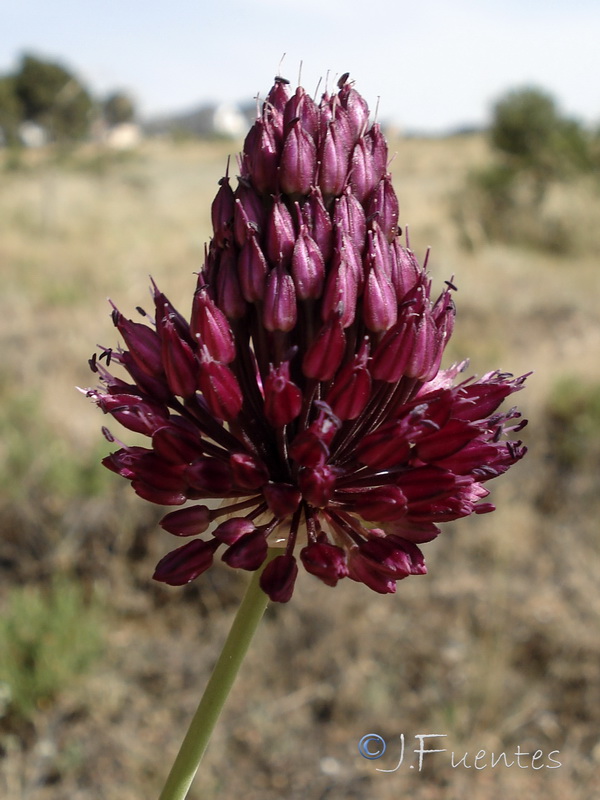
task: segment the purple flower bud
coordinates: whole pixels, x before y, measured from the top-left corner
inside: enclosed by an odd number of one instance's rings
[[[253,185],[258,192],[269,194],[277,192],[277,177],[279,153],[278,132],[270,119],[263,118],[256,121],[244,143],[244,151],[245,163],[248,173]]]
[[[242,294],[236,269],[235,254],[231,247],[222,251],[220,257],[216,278],[216,302],[221,311],[230,319],[242,319],[246,313],[246,303]]]
[[[205,497],[219,497],[224,496],[230,492],[232,488],[232,476],[227,464],[214,458],[201,457],[185,468],[184,476],[186,480],[193,489],[204,494]]]
[[[300,432],[293,440],[290,447],[290,457],[301,466],[308,467],[322,466],[328,458],[330,445],[341,426],[341,422],[326,402],[319,402],[315,404],[319,410],[318,416],[306,430]]]
[[[242,490],[256,490],[265,484],[269,480],[268,471],[263,463],[253,456],[243,453],[233,453],[230,457],[229,463],[234,484]]]
[[[416,378],[425,381],[431,376],[431,370],[432,366],[435,362],[437,353],[437,330],[431,314],[430,309],[426,309],[416,323],[415,332],[415,336],[412,355],[407,364],[405,371],[406,377]]]
[[[291,598],[298,570],[297,564],[293,555],[285,554],[274,558],[265,568],[260,578],[260,585],[263,590],[273,602],[288,602]]]
[[[277,265],[270,273],[267,278],[264,296],[263,323],[266,329],[270,331],[289,331],[295,326],[297,318],[297,310],[296,297],[293,279],[290,274],[286,272],[282,265]]]
[[[351,162],[350,184],[352,188],[353,193],[362,204],[370,197],[378,182],[373,156],[368,143],[365,138],[361,138],[356,144],[352,153]]]
[[[175,327],[179,336],[186,341],[190,342],[189,325],[185,318],[174,307],[165,295],[158,288],[151,278],[154,304],[156,313],[155,316],[155,323],[157,332],[160,338],[162,326],[165,319],[169,319]]]
[[[318,110],[318,125],[319,123],[317,139],[321,142],[326,134],[330,124],[334,118],[331,96],[326,92],[322,95]]]
[[[296,384],[290,380],[290,361],[286,361],[276,368],[272,367],[264,386],[265,402],[265,415],[270,424],[277,428],[289,424],[299,416],[302,406],[302,393]]]
[[[387,331],[396,323],[398,310],[395,292],[390,280],[386,266],[383,248],[377,248],[380,243],[369,231],[369,242],[365,263],[367,267],[367,280],[364,295],[363,318],[368,329],[376,332]],[[389,249],[386,241],[384,246]]]
[[[382,380],[392,383],[398,382],[404,374],[412,353],[416,335],[414,321],[408,309],[386,333],[374,351],[371,366],[371,374],[377,380]]]
[[[290,263],[296,239],[293,221],[290,213],[285,204],[278,198],[274,202],[267,226],[266,235],[266,253],[269,260],[272,264],[281,264],[286,265]]]
[[[171,512],[161,519],[160,524],[162,528],[173,535],[184,537],[191,536],[196,536],[206,531],[210,524],[210,509],[204,505],[195,505]]]
[[[169,553],[161,559],[157,565],[153,576],[154,580],[175,586],[187,584],[205,571],[212,565],[214,552],[220,542],[214,540],[207,542],[200,540],[194,540]]]
[[[305,568],[308,572],[320,578],[326,585],[335,586],[339,580],[348,575],[348,570],[345,551],[341,548],[324,541],[319,541],[308,544],[301,550],[300,557]]]
[[[228,319],[209,296],[204,289],[196,290],[193,301],[190,328],[192,335],[198,338],[200,343],[206,346],[212,358],[222,363],[227,364],[234,360],[236,353],[234,339]]]
[[[290,457],[300,466],[313,468],[325,464],[330,454],[328,443],[313,430],[308,429],[299,433],[293,440],[290,446],[289,453]]]
[[[339,81],[340,90],[338,94],[342,106],[347,113],[350,128],[354,141],[364,134],[368,126],[369,114],[368,105],[364,99],[353,87],[351,82],[347,82],[348,72]]]
[[[391,485],[372,488],[366,491],[358,492],[350,499],[347,492],[339,492],[338,496],[346,500],[352,499],[353,508],[363,519],[384,522],[400,518],[406,515],[407,508],[406,499],[399,487]]]
[[[392,244],[391,257],[391,270],[392,282],[394,286],[398,303],[402,302],[406,297],[418,284],[422,278],[422,271],[415,256],[411,251],[404,248],[400,243],[399,238],[396,238]]]
[[[411,574],[425,574],[426,570],[422,553],[417,546],[394,535],[389,535],[382,538],[371,538],[359,546],[360,553],[363,558],[372,562],[377,569],[386,573],[395,580],[400,580]]]
[[[505,376],[500,373],[491,373],[476,382],[461,386],[457,391],[457,395],[452,414],[459,419],[474,420],[484,419],[496,410],[502,401],[514,391],[520,390],[523,385],[523,378],[512,381],[507,381],[511,376]]]
[[[305,91],[302,87],[298,87],[295,93],[287,103],[284,112],[284,130],[288,129],[295,119],[299,119],[303,129],[315,140],[318,132],[318,123],[319,113],[316,105],[312,99]]]
[[[351,579],[364,584],[374,591],[381,594],[392,593],[396,593],[396,579],[392,578],[387,571],[381,569],[376,561],[363,555],[358,546],[349,550],[348,561],[348,575]]]
[[[232,567],[253,571],[258,569],[263,563],[267,556],[268,548],[264,533],[260,530],[256,530],[243,536],[229,546],[222,556],[222,560],[227,564]]]
[[[241,248],[250,234],[255,234],[261,235],[265,228],[265,210],[260,197],[245,181],[241,180],[234,194],[235,198],[234,219],[234,228],[235,242]]]
[[[263,494],[270,510],[274,514],[276,518],[284,518],[294,513],[298,507],[301,500],[301,493],[296,487],[290,484],[282,483],[268,483],[263,489]]]
[[[405,418],[399,421],[394,421],[386,424],[364,437],[358,445],[356,456],[361,463],[380,469],[385,469],[397,464],[407,461],[410,454],[410,437],[416,433],[409,419]]]
[[[161,347],[158,335],[146,325],[128,320],[115,308],[113,312],[113,321],[122,336],[135,363],[143,372],[152,377],[160,377],[163,373],[163,367],[161,357]]]
[[[167,409],[159,403],[147,398],[143,398],[137,395],[125,394],[102,394],[90,389],[87,394],[94,399],[98,406],[106,413],[110,413],[118,422],[131,431],[150,436],[167,422],[169,415]]]
[[[388,150],[386,141],[381,131],[379,123],[374,123],[372,127],[365,133],[365,139],[370,150],[376,185],[386,174],[388,157]]]
[[[337,230],[348,236],[355,246],[360,257],[365,245],[366,229],[366,220],[365,211],[362,205],[348,187],[344,194],[335,201],[333,220],[336,226]]]
[[[202,440],[196,429],[184,419],[179,417],[173,417],[168,424],[155,430],[152,436],[152,443],[154,451],[162,458],[170,463],[179,464],[189,463],[202,454],[203,450]]]
[[[379,225],[386,237],[388,242],[391,243],[396,239],[399,211],[399,206],[396,194],[392,186],[391,175],[388,173],[376,186],[367,205],[367,216],[376,218]]]
[[[327,198],[333,196],[341,195],[346,185],[348,169],[349,151],[351,144],[351,138],[347,130],[333,121],[329,124],[324,138],[319,149],[318,160],[320,165],[319,174],[319,186],[324,197]]]
[[[200,369],[198,377],[198,387],[202,393],[207,404],[214,415],[219,419],[227,421],[234,419],[240,411],[243,403],[243,396],[235,376],[227,366],[213,360],[204,346],[200,351]]]
[[[174,505],[181,505],[189,499],[186,493],[182,490],[171,488],[164,489],[150,484],[140,479],[134,479],[131,484],[132,488],[138,496],[147,501],[159,505],[167,506]]]
[[[325,270],[323,255],[317,244],[309,234],[306,225],[302,225],[293,250],[291,269],[297,296],[300,300],[313,299],[318,299],[322,293]]]
[[[242,538],[254,533],[257,529],[253,522],[245,518],[236,517],[225,521],[217,526],[213,533],[214,537],[220,541],[228,545],[232,545]]]
[[[131,481],[135,476],[135,463],[145,454],[153,452],[146,448],[137,446],[133,447],[122,448],[110,454],[101,460],[102,465],[108,469],[125,478]],[[114,440],[107,436],[109,441]]]
[[[326,401],[331,407],[334,414],[342,420],[349,420],[356,419],[364,409],[370,397],[371,391],[371,377],[367,367],[368,351],[368,340],[355,356],[352,361],[340,369],[326,397]]]
[[[333,495],[337,474],[335,468],[325,465],[318,465],[314,467],[305,467],[301,469],[298,475],[298,484],[304,500],[312,506],[319,508],[323,508],[327,506]]]
[[[321,316],[324,321],[338,315],[342,328],[348,328],[353,324],[356,312],[358,293],[358,286],[353,266],[352,253],[350,249],[344,249],[335,253],[331,263],[323,294],[321,308]]]
[[[190,345],[179,336],[173,322],[169,319],[165,318],[162,325],[161,334],[161,347],[162,361],[168,385],[173,394],[186,398],[192,396],[196,390],[198,367],[197,361]]]
[[[267,96],[265,105],[270,106],[282,114],[290,97],[289,82],[288,80],[277,75],[274,80],[274,84]]]
[[[280,188],[289,195],[300,195],[307,194],[314,182],[317,156],[315,144],[312,137],[303,129],[298,119],[292,121],[283,146],[280,163]]]
[[[339,317],[331,316],[324,324],[305,354],[302,364],[302,371],[306,377],[324,381],[331,380],[338,368],[344,355],[346,342],[344,333]]]
[[[228,175],[219,181],[220,188],[211,206],[211,217],[214,235],[214,240],[217,245],[222,246],[232,237],[232,227],[234,212],[234,196],[230,185]]]
[[[263,299],[268,268],[266,259],[261,249],[256,235],[249,235],[243,245],[238,257],[239,280],[242,294],[245,300],[252,303]]]
[[[187,482],[184,476],[183,468],[177,466],[164,461],[154,451],[150,451],[137,458],[132,464],[133,477],[142,481],[148,485],[162,490],[175,491],[182,491],[187,488]]]
[[[439,462],[451,456],[461,450],[481,433],[480,427],[462,420],[451,419],[442,428],[422,437],[415,447],[416,458],[425,463]]]
[[[332,221],[324,205],[320,189],[317,187],[312,189],[307,199],[302,208],[302,213],[304,221],[310,234],[318,246],[325,263],[329,260],[333,247],[333,228]]]

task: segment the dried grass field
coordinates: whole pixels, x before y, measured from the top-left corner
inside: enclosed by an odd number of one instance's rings
[[[531,452],[492,490],[496,513],[453,524],[425,549],[430,574],[399,583],[397,595],[380,596],[348,580],[334,590],[303,574],[290,604],[270,607],[220,722],[191,795],[191,800],[351,800],[508,800],[590,800],[600,796],[600,597],[600,312],[599,308],[600,188],[584,180],[552,188],[543,213],[555,246],[537,250],[509,240],[489,242],[481,232],[477,203],[465,189],[467,174],[490,158],[484,138],[468,136],[434,140],[404,140],[392,143],[394,183],[412,247],[420,257],[432,246],[429,268],[436,286],[454,275],[458,316],[445,364],[469,356],[476,375],[499,367],[518,375],[533,370],[528,387],[514,399],[531,421],[523,436]],[[101,437],[102,414],[74,388],[95,383],[86,363],[97,344],[116,346],[107,296],[129,317],[137,305],[149,305],[149,274],[182,312],[187,313],[210,228],[209,208],[232,144],[149,143],[129,156],[81,150],[60,161],[50,154],[29,153],[17,170],[4,163],[0,178],[0,795],[8,800],[148,800],[157,796],[232,620],[247,577],[218,565],[184,590],[152,583],[152,566],[173,544],[156,525],[162,509],[149,507],[98,462],[110,447]],[[357,742],[369,732],[383,736],[388,749],[379,760],[362,758]],[[423,739],[429,752],[418,770],[419,735],[436,733],[446,738]]]

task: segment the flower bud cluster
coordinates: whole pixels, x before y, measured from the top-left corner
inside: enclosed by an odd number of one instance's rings
[[[125,348],[101,353],[89,362],[103,385],[87,394],[126,428],[149,437],[149,447],[124,445],[105,459],[105,466],[131,481],[133,489],[148,501],[182,508],[169,512],[161,524],[173,536],[196,537],[166,556],[156,568],[155,579],[172,584],[188,583],[209,567],[219,547],[224,563],[250,571],[261,567],[274,540],[285,549],[263,571],[260,584],[274,601],[289,600],[300,563],[331,587],[346,576],[382,593],[395,592],[397,580],[426,572],[419,545],[439,535],[438,523],[492,510],[484,483],[504,472],[526,453],[522,443],[506,438],[525,424],[516,410],[497,412],[501,402],[525,381],[495,371],[478,380],[455,381],[464,364],[441,371],[441,359],[454,325],[453,285],[449,282],[436,300],[431,300],[431,281],[398,229],[399,207],[388,169],[387,145],[378,123],[370,123],[368,106],[344,74],[334,94],[325,93],[318,104],[300,86],[292,93],[286,80],[277,78],[244,142],[236,188],[225,175],[211,208],[213,234],[193,297],[188,321],[153,284],[154,313],[150,324],[128,320],[115,308],[112,316]],[[124,368],[127,379],[116,378],[107,370],[111,360]],[[186,502],[223,498],[220,509]]]

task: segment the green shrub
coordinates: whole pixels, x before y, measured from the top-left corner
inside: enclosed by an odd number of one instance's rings
[[[547,402],[546,415],[551,455],[560,471],[566,472],[584,468],[596,461],[600,455],[600,385],[572,378],[562,378],[554,387]]]
[[[0,621],[0,682],[7,688],[5,694],[12,710],[23,717],[29,717],[38,706],[51,701],[62,691],[73,684],[100,654],[102,637],[98,604],[85,604],[82,588],[73,579],[55,579],[50,587],[24,586],[14,588],[9,592]]]
[[[494,107],[492,123],[490,129],[490,139],[493,146],[515,170],[530,172],[540,182],[540,191],[548,181],[554,178],[560,178],[572,173],[591,169],[590,138],[577,121],[562,116],[553,98],[542,90],[535,88],[525,88],[511,91],[499,100]]]
[[[0,481],[3,487],[4,500],[23,502],[34,495],[41,504],[50,496],[55,506],[60,505],[62,501],[80,497],[88,497],[100,494],[108,484],[108,473],[98,463],[107,448],[103,440],[99,440],[95,453],[76,451],[63,437],[62,439],[45,415],[42,400],[30,392],[21,392],[12,388],[9,381],[0,373]]]
[[[472,247],[480,240],[500,240],[564,254],[578,248],[582,240],[577,229],[561,210],[553,208],[553,196],[566,185],[578,190],[588,177],[591,182],[600,164],[600,150],[593,136],[576,121],[563,116],[552,97],[536,87],[510,91],[495,104],[489,131],[489,140],[492,147],[492,163],[471,174],[454,214],[466,244]]]

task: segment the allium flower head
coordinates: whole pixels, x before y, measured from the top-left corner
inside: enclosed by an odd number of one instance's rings
[[[126,428],[149,437],[148,447],[124,445],[103,461],[108,468],[130,480],[137,494],[153,503],[180,507],[166,515],[160,525],[176,537],[195,537],[160,560],[153,577],[174,586],[190,582],[210,566],[216,553],[230,566],[254,571],[264,563],[270,544],[284,549],[264,570],[260,584],[273,601],[286,601],[292,596],[298,561],[330,587],[346,576],[381,593],[395,592],[397,580],[427,571],[419,545],[439,535],[439,523],[493,510],[485,485],[525,455],[523,444],[506,438],[525,424],[516,410],[497,411],[503,400],[522,386],[524,379],[493,371],[479,379],[457,380],[465,364],[439,369],[444,349],[453,329],[455,312],[450,281],[432,302],[430,279],[398,229],[398,203],[388,170],[387,144],[377,123],[370,124],[368,106],[344,74],[335,93],[316,104],[301,86],[292,94],[287,81],[278,77],[245,141],[235,189],[225,175],[212,205],[213,235],[192,301],[188,321],[153,283],[154,316],[134,323],[114,308],[113,319],[126,347],[103,352],[89,362],[103,385],[86,393]],[[108,372],[111,359],[129,374],[124,380]]]

